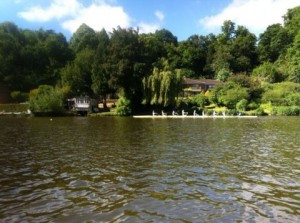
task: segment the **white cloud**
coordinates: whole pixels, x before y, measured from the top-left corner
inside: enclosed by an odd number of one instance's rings
[[[155,31],[160,29],[160,25],[155,23],[151,24],[152,23],[146,23],[142,22],[138,24],[139,32],[140,33],[154,33]]]
[[[50,6],[45,8],[38,6],[32,7],[25,11],[19,13],[19,16],[31,22],[47,22],[54,19],[58,20],[58,21],[64,29],[68,30],[72,33],[76,31],[79,26],[84,23],[92,28],[97,31],[104,28],[108,31],[110,31],[118,26],[123,28],[127,28],[131,26],[131,20],[124,10],[121,6],[116,6],[110,5],[106,2],[113,0],[94,0],[89,6],[85,6],[78,1],[80,0],[70,0],[66,1],[58,0],[52,0]]]
[[[118,6],[111,6],[105,3],[96,4],[98,3],[94,3],[89,6],[80,10],[75,17],[67,20],[62,23],[62,27],[68,30],[72,33],[76,31],[79,26],[83,23],[87,24],[89,26],[95,30],[98,31],[104,28],[108,31],[112,31],[112,29],[118,26],[123,27],[121,28],[126,28],[130,27],[130,18],[125,12],[122,7]]]
[[[24,19],[31,22],[48,22],[52,20],[57,20],[63,29],[67,30],[72,33],[76,31],[80,25],[84,23],[86,24],[95,30],[98,31],[104,28],[109,32],[118,26],[125,28],[134,26],[133,21],[125,11],[122,6],[119,6],[117,0],[92,0],[90,4],[82,4],[80,0],[51,0],[49,7],[35,6],[30,8],[17,14]],[[161,28],[161,24],[165,17],[164,13],[158,10],[153,13],[158,21],[151,23],[152,22],[147,23],[142,21],[138,21],[134,22],[139,28],[140,33],[152,33]],[[22,0],[14,0],[18,2]]]
[[[216,15],[206,17],[199,20],[199,23],[207,30],[213,32],[219,30],[223,24],[224,20],[230,20],[234,22],[238,25],[242,25],[247,27],[251,32],[258,34],[262,32],[270,25],[283,22],[282,16],[285,15],[288,9],[299,5],[300,4],[299,0],[234,0],[222,11]]]
[[[62,19],[63,17],[70,16],[75,16],[76,14],[83,6],[76,0],[60,1],[62,0],[53,0],[49,7],[46,8],[42,8],[41,6],[36,6],[32,7],[25,11],[19,12],[18,15],[26,20],[30,21],[31,22],[45,22],[49,21],[53,19]]]
[[[156,11],[155,14],[155,15],[158,19],[161,23],[163,21],[165,17],[164,13],[160,11]]]

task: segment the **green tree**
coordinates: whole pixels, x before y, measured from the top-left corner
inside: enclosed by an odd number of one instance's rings
[[[173,35],[170,31],[165,29],[160,29],[162,30],[158,30],[155,32],[155,36],[159,39],[158,40],[161,42],[165,44],[173,44],[174,46],[178,46],[176,45],[178,44],[177,37]]]
[[[231,50],[231,55],[232,53],[234,59],[231,63],[230,68],[233,72],[237,73],[242,72],[250,72],[257,63],[256,44],[256,36],[252,33],[250,33],[248,29],[243,26],[238,26],[236,30],[235,31],[235,37],[232,43]]]
[[[137,31],[132,29],[123,29],[119,27],[116,29],[114,29],[111,35],[107,58],[108,70],[111,76],[110,83],[112,88],[117,89],[124,92],[124,97],[130,100],[134,108],[139,105],[142,99],[142,79],[145,74],[144,71],[145,67],[141,55],[141,49]]]
[[[19,71],[20,68],[18,64],[20,63],[21,59],[20,55],[21,45],[19,39],[20,34],[18,29],[16,25],[12,23],[0,23],[0,62],[1,60],[0,67],[0,81],[6,84],[14,90],[19,90],[22,86],[22,80]]]
[[[126,98],[125,96],[121,96],[117,103],[116,108],[116,114],[120,115],[121,116],[126,116],[131,115],[133,111],[132,108],[132,104],[130,100],[131,99]]]
[[[70,88],[71,94],[76,95],[91,95],[92,93],[91,89],[92,81],[92,67],[94,59],[94,55],[95,55],[93,50],[86,48],[88,49],[82,50],[83,51],[77,53],[76,56],[75,60],[67,64],[61,71],[62,84],[63,86],[67,86]]]
[[[182,89],[183,76],[180,70],[172,70],[166,60],[163,60],[162,63],[164,64],[162,69],[155,67],[151,75],[144,78],[143,82],[144,88],[144,98],[145,96],[144,104],[159,105],[166,107],[171,105],[175,105],[175,100],[178,96]]]
[[[95,31],[90,27],[83,23],[72,36],[70,40],[70,46],[76,53],[86,49],[94,49],[97,47],[98,43],[98,39]]]
[[[92,83],[91,87],[93,91],[94,94],[100,96],[102,99],[103,105],[105,109],[106,107],[106,99],[108,94],[113,92],[113,90],[110,86],[110,80],[111,78],[110,73],[108,70],[108,66],[106,62],[106,60],[109,44],[109,37],[105,30],[103,28],[103,30],[98,33],[97,32],[98,41],[98,45],[93,65],[91,79],[92,77]]]
[[[269,26],[268,26],[265,32],[264,32],[260,35],[257,50],[258,52],[258,56],[261,63],[268,62],[274,63],[279,57],[281,55],[285,52],[292,42],[292,40],[291,36],[286,28],[282,27],[282,25],[280,24],[274,24]]]
[[[220,70],[226,70],[234,73],[243,72],[247,72],[251,71],[257,62],[256,45],[256,36],[248,31],[244,26],[238,26],[236,30],[234,22],[229,21],[225,21],[222,27],[222,33],[217,36],[217,40],[214,44],[215,51],[211,65],[212,68],[216,76]]]
[[[181,61],[180,64],[182,68],[187,69],[193,72],[194,75],[189,77],[199,78],[197,77],[201,76],[199,75],[204,73],[204,69],[206,65],[206,56],[208,49],[208,40],[207,38],[203,36],[194,35],[190,37],[189,36],[188,40],[180,42],[178,47],[178,51],[181,57]]]
[[[287,13],[283,16],[284,20],[284,26],[292,36],[293,37],[294,37],[299,33],[300,23],[299,25],[300,17],[300,6],[298,6],[291,9],[289,9]]]

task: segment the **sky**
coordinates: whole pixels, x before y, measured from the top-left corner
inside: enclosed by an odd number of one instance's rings
[[[19,28],[36,30],[42,28],[46,30],[51,29],[57,32],[61,32],[69,39],[81,24],[85,23],[96,31],[100,31],[104,27],[109,33],[115,28],[119,26],[123,28],[138,28],[140,33],[151,33],[164,28],[170,31],[177,37],[179,41],[185,40],[192,35],[206,35],[210,33],[218,34],[224,21],[229,20],[233,21],[236,25],[242,25],[248,28],[249,31],[257,35],[265,31],[268,26],[277,23],[283,23],[283,17],[289,9],[300,5],[300,0],[0,0],[0,22],[10,21],[15,23]]]

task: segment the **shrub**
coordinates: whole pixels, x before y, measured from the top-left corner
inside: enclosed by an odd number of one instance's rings
[[[299,106],[300,102],[300,92],[299,94],[300,89],[300,85],[299,83],[285,82],[280,82],[282,83],[278,83],[264,86],[265,91],[262,96],[262,101],[265,103],[271,102],[273,104],[271,105],[280,106]]]
[[[300,93],[298,92],[296,93],[292,93],[288,95],[285,99],[286,103],[291,106],[295,105],[296,106],[300,106]]]
[[[256,101],[251,101],[249,104],[248,102],[247,109],[252,110],[258,109],[259,107],[259,103],[255,102]]]
[[[235,88],[230,89],[224,92],[224,93],[221,97],[221,102],[230,109],[235,108],[237,103],[243,99],[247,99],[249,96],[249,95],[246,88],[239,87],[235,87]]]
[[[239,111],[246,111],[247,106],[248,102],[246,99],[243,99],[239,101],[236,105],[236,109]]]
[[[204,94],[200,93],[193,97],[192,101],[193,103],[194,104],[201,108],[204,108],[206,104],[207,106],[208,102],[208,99]]]
[[[258,77],[263,81],[270,82],[268,83],[273,83],[281,81],[283,78],[282,76],[274,64],[267,62],[255,68],[252,73],[254,77],[255,76]]]
[[[276,106],[278,107],[273,107],[271,113],[273,115],[286,116],[299,115],[300,113],[300,106]]]
[[[236,109],[230,109],[227,111],[227,115],[237,115],[238,113]]]
[[[64,110],[63,98],[63,94],[61,90],[48,85],[42,85],[37,89],[35,89],[30,92],[29,101],[30,108],[32,112],[37,113],[62,113]]]
[[[125,96],[121,97],[118,101],[116,105],[116,114],[120,115],[121,116],[127,116],[132,114],[132,108],[131,101],[125,97],[123,97]]]
[[[261,116],[266,115],[266,114],[263,108],[260,107],[255,110],[255,115]]]

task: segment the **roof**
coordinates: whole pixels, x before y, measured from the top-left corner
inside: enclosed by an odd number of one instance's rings
[[[189,85],[201,84],[210,85],[216,85],[220,83],[220,81],[211,79],[197,79],[185,78],[184,84]]]

